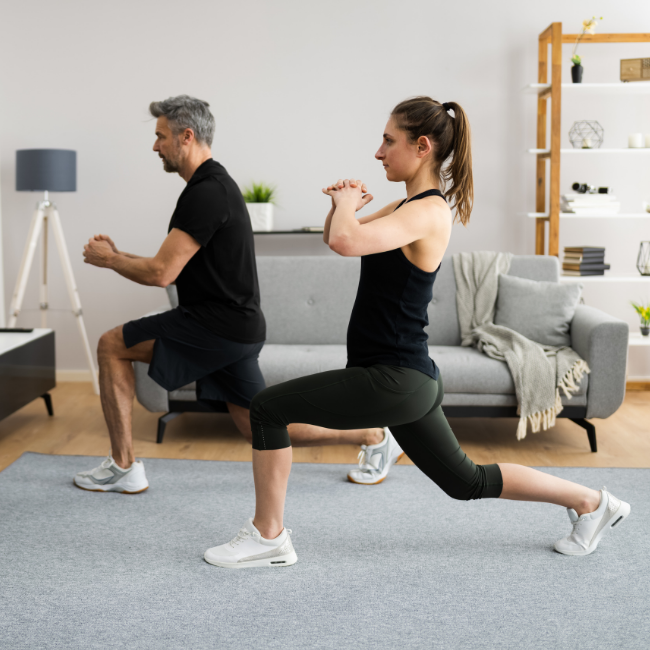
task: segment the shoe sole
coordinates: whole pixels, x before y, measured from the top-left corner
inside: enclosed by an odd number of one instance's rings
[[[85,491],[98,492],[115,492],[125,494],[138,494],[143,492],[148,489],[149,485],[141,489],[133,491],[124,490],[124,489],[108,487],[104,488],[101,486],[97,486],[96,488],[86,487],[79,485],[73,478],[73,485],[76,487]]]
[[[563,552],[555,548],[556,552],[566,555],[575,556],[585,556],[594,552],[598,546],[600,540],[606,531],[622,523],[629,515],[631,511],[631,507],[627,502],[621,501],[621,506],[611,518],[611,522],[604,526],[592,542],[588,548],[581,552],[575,551]]]
[[[380,479],[376,481],[372,482],[364,482],[355,480],[348,474],[347,478],[349,482],[356,484],[363,485],[375,485],[379,484],[387,478],[388,472],[387,470],[387,474]],[[395,460],[389,467],[389,469],[400,460],[405,456],[405,452],[402,452]]]
[[[297,561],[297,556],[295,551],[287,555],[247,562],[227,563],[209,559],[204,554],[204,560],[209,564],[223,568],[237,569],[254,568],[280,568],[294,565]]]

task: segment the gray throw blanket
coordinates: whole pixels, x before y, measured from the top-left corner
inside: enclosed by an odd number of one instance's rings
[[[506,362],[513,377],[520,418],[516,438],[521,441],[526,435],[528,421],[534,433],[554,426],[556,417],[563,409],[560,391],[570,399],[577,390],[584,374],[590,372],[587,364],[572,348],[541,345],[508,328],[493,323],[495,313],[499,274],[507,274],[513,256],[509,253],[483,252],[453,254],[453,263],[457,289],[457,306],[460,325],[462,346],[473,346],[491,358]]]

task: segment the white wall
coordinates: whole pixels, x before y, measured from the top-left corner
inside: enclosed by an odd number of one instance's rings
[[[93,346],[105,329],[138,316],[164,302],[163,290],[137,286],[107,271],[83,265],[81,247],[93,233],[108,232],[122,249],[146,255],[157,251],[184,181],[164,173],[160,161],[151,151],[154,130],[146,109],[150,101],[185,92],[210,101],[218,123],[213,152],[241,184],[260,179],[279,187],[278,229],[321,224],[328,205],[319,188],[340,176],[356,175],[367,181],[379,205],[404,195],[402,188],[387,183],[374,156],[390,108],[408,95],[426,93],[442,101],[459,101],[468,112],[473,129],[476,204],[470,227],[456,227],[450,251],[488,249],[533,253],[533,223],[518,214],[533,209],[534,161],[522,151],[535,143],[535,99],[518,92],[526,84],[537,80],[537,35],[553,20],[563,20],[565,31],[574,31],[593,13],[606,16],[600,31],[650,31],[650,3],[645,1],[577,3],[553,0],[543,3],[418,0],[370,0],[320,3],[290,0],[272,2],[152,1],[98,3],[37,0],[3,4],[0,17],[0,138],[6,293],[10,297],[36,196],[15,191],[14,150],[33,147],[75,148],[78,152],[78,193],[57,195]],[[649,158],[566,160],[561,180],[564,192],[574,180],[613,185],[623,201],[623,211],[639,211],[641,200],[650,199]],[[569,103],[565,96],[564,133],[575,119],[598,119],[606,130],[606,146],[625,146],[627,131],[650,132],[650,98],[592,98]],[[561,244],[606,244],[614,272],[633,272],[638,241],[650,238],[650,222],[602,222],[570,222],[563,228]],[[50,305],[63,311],[53,313],[59,368],[83,368],[85,364],[59,270],[54,257]],[[620,58],[650,55],[650,44],[581,46],[587,81],[617,81]],[[638,326],[627,300],[650,297],[650,285],[618,285],[610,288],[586,287],[585,300]],[[650,376],[649,350],[635,350],[630,373]],[[25,307],[37,308],[37,286],[34,272]],[[38,312],[25,312],[19,323],[38,325]],[[565,79],[569,78],[570,47],[564,46]]]

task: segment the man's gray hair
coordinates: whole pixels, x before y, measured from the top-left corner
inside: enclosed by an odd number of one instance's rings
[[[163,116],[167,118],[172,132],[177,135],[187,128],[191,128],[197,141],[210,147],[213,139],[215,127],[215,120],[209,109],[209,103],[186,95],[179,95],[165,100],[152,102],[149,107],[151,115],[156,118]]]

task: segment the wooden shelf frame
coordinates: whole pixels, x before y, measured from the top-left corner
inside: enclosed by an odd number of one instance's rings
[[[539,92],[537,102],[537,134],[536,149],[544,151],[536,154],[536,186],[535,213],[548,213],[548,217],[537,217],[536,222],[535,254],[546,255],[546,223],[548,223],[548,255],[559,256],[561,140],[562,75],[562,45],[576,42],[579,34],[562,34],[562,22],[554,22],[539,35],[538,50],[538,84],[551,84]],[[619,34],[584,34],[580,43],[637,43],[650,42],[650,33],[621,33]],[[549,99],[551,103],[550,112],[550,128],[547,130],[548,104]],[[546,194],[547,182],[550,183],[548,209],[546,205]],[[547,158],[550,162],[549,169],[547,174]],[[550,146],[546,143],[550,134]],[[549,45],[551,51],[549,63]]]

